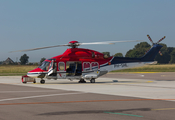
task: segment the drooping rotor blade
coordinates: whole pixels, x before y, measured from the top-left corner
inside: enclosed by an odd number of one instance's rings
[[[20,50],[16,51],[12,51],[9,53],[16,52],[23,52],[30,51],[43,49],[56,47],[67,46],[69,45],[67,44],[63,45],[59,45],[53,46],[43,47],[30,49]]]
[[[152,45],[154,44],[150,36],[148,34],[147,36],[150,41],[151,41]]]
[[[156,44],[157,44],[163,40],[163,38],[164,40],[166,36],[165,36],[159,40]]]
[[[98,42],[84,43],[78,43],[81,45],[87,45],[100,44],[114,44],[120,42],[140,42],[144,40],[127,40],[125,41],[108,41],[102,42]]]

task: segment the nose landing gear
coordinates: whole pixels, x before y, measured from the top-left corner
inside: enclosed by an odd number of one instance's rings
[[[83,79],[80,79],[79,83],[85,83],[87,82]]]

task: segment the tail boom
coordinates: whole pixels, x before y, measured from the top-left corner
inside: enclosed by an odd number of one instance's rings
[[[144,56],[140,58],[136,58],[122,57],[113,57],[110,62],[110,66],[109,64],[107,64],[100,66],[101,71],[105,71],[104,70],[109,72],[110,71],[124,69],[136,67],[142,66],[146,64],[151,64],[155,63],[154,59],[159,52],[159,51],[162,47],[161,45],[155,44]]]

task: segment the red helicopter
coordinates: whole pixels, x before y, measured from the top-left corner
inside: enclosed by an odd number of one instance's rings
[[[36,50],[55,47],[65,46],[69,46],[70,48],[68,49],[61,55],[56,56],[49,59],[47,59],[37,68],[28,72],[26,76],[22,76],[22,82],[25,83],[31,81],[36,82],[34,78],[41,78],[40,83],[44,85],[45,81],[44,78],[49,79],[67,79],[72,80],[74,79],[79,80],[79,83],[86,83],[85,79],[86,80],[88,80],[92,83],[95,83],[95,79],[111,71],[116,70],[125,69],[138,66],[143,66],[141,65],[147,64],[154,63],[154,59],[155,57],[162,47],[162,46],[158,44],[161,41],[165,38],[165,36],[158,41],[157,43],[153,43],[153,42],[149,35],[147,35],[152,44],[152,45],[151,49],[143,56],[144,57],[138,58],[118,57],[108,56],[96,51],[88,49],[78,48],[78,46],[83,45],[104,44],[114,44],[118,42],[140,42],[140,40],[128,41],[114,41],[100,42],[84,43],[80,43],[77,41],[71,41],[67,44],[53,46],[37,48],[24,50],[14,51],[12,52],[19,52]]]

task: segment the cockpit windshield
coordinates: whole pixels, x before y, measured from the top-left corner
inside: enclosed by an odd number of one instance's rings
[[[41,68],[43,70],[47,71],[50,63],[51,62],[45,61],[38,67]]]

